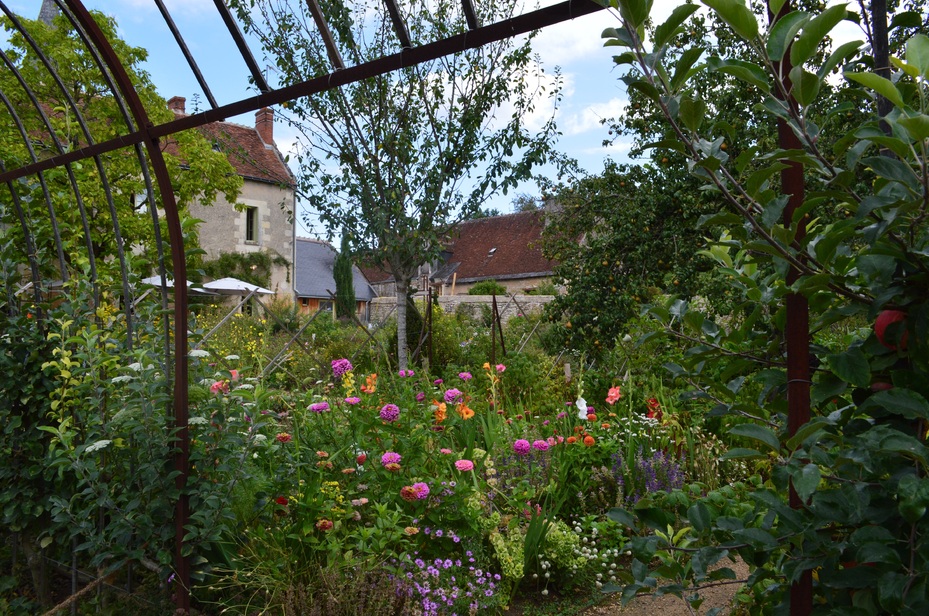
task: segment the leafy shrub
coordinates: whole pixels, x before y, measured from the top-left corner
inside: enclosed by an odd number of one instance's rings
[[[493,280],[484,280],[476,283],[469,289],[468,294],[471,295],[505,295],[507,291],[505,287]]]

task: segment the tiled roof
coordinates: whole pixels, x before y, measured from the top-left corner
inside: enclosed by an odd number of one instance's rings
[[[508,279],[551,275],[554,263],[541,255],[541,236],[544,225],[544,211],[531,211],[465,221],[459,224],[450,234],[446,249],[451,255],[435,274],[434,279],[448,280],[454,272],[457,276],[457,281],[464,282],[489,279]]]
[[[248,179],[293,186],[295,182],[293,176],[276,148],[273,144],[265,144],[258,132],[255,128],[227,122],[214,122],[198,128],[206,139],[222,150],[239,175]],[[170,139],[164,149],[177,157],[176,143]]]
[[[333,273],[336,251],[329,243],[318,240],[297,237],[295,245],[294,288],[297,297],[321,298],[330,299],[329,291],[335,292],[335,283]],[[358,267],[353,266],[355,300],[364,301],[370,301],[375,295],[367,280]]]

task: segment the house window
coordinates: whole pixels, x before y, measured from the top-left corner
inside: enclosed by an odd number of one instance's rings
[[[329,300],[322,300],[319,304],[319,309],[325,311],[333,311],[333,302]]]
[[[310,302],[309,303],[309,298],[300,298],[301,300],[301,306],[306,307],[308,307]]]
[[[258,243],[258,207],[245,207],[245,224],[246,222],[245,238],[245,242]]]

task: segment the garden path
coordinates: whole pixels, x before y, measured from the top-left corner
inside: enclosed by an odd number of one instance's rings
[[[592,607],[582,613],[581,616],[691,616],[696,613],[705,615],[711,608],[722,608],[722,614],[733,614],[732,601],[741,585],[735,584],[727,584],[720,586],[710,586],[700,589],[699,594],[705,599],[698,612],[692,611],[683,599],[670,595],[660,597],[646,596],[639,596],[626,606],[622,607],[618,596],[600,605]],[[748,566],[740,560],[730,566],[736,574],[736,579],[744,580],[749,575]]]

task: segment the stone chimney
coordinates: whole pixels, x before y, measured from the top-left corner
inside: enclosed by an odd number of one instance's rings
[[[255,127],[265,145],[269,146],[273,145],[273,135],[274,111],[270,108],[265,107],[257,111]]]
[[[186,114],[186,97],[174,96],[167,101],[168,108],[178,114]]]
[[[49,26],[53,26],[53,20],[60,12],[57,5],[51,0],[43,0],[38,18],[38,21],[42,22]]]

